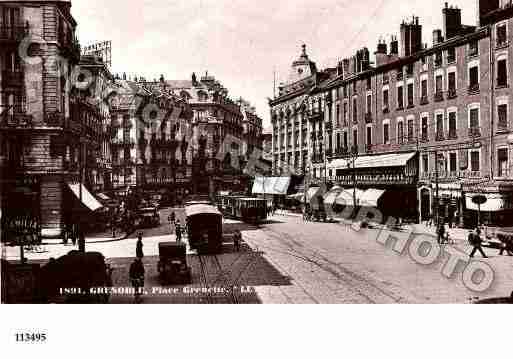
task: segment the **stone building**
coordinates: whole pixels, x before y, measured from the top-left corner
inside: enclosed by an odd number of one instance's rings
[[[512,1],[500,2],[488,9],[489,2],[479,1],[479,27],[461,24],[461,10],[447,5],[442,9],[443,29],[433,31],[433,45],[428,48],[422,41],[422,28],[417,17],[400,25],[400,42],[394,36],[389,44],[380,40],[375,53],[374,67],[370,65],[368,49],[363,48],[353,57],[340,61],[335,72],[328,69],[328,78],[300,94],[283,94],[271,102],[275,143],[275,168],[280,168],[283,162],[289,163],[290,154],[283,153],[283,128],[297,116],[295,101],[305,104],[301,112],[309,117],[306,148],[312,155],[307,165],[314,177],[327,179],[348,189],[356,186],[363,193],[367,190],[377,198],[368,199],[386,214],[424,220],[437,214],[463,224],[476,223],[477,207],[471,200],[479,193],[488,199],[481,208],[487,221],[505,223],[511,219],[513,204],[512,180],[510,172],[512,143],[511,128],[511,90],[509,86],[513,68],[509,63],[511,57]]]
[[[27,217],[39,223],[43,236],[61,236],[64,223],[63,213],[66,184],[76,178],[76,168],[66,163],[65,147],[76,147],[79,142],[78,132],[73,130],[81,126],[70,116],[71,72],[80,59],[80,47],[75,37],[76,23],[70,12],[71,0],[36,0],[28,2],[0,0],[0,163],[2,211],[2,229],[6,231],[16,218]]]

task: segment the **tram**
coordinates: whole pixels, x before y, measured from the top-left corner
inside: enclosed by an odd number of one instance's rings
[[[222,248],[223,233],[222,222],[222,214],[213,206],[202,204],[194,204],[185,207],[187,227],[188,237],[191,248],[196,249],[200,253],[207,253],[211,254],[220,253]]]
[[[251,197],[227,195],[219,195],[217,198],[217,204],[219,209],[223,214],[225,216],[229,218],[238,219],[250,223],[258,223],[267,220],[267,201],[264,199],[255,198]]]

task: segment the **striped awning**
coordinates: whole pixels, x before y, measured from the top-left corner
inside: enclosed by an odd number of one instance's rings
[[[283,195],[287,194],[291,179],[291,177],[256,177],[253,184],[252,193],[255,194]]]
[[[76,197],[78,199],[82,201],[82,203],[92,211],[95,211],[103,207],[103,206],[87,189],[83,184],[79,183],[66,183]]]
[[[382,196],[384,194],[385,190],[373,189],[367,189],[363,194],[361,198],[360,199],[359,205],[361,206],[368,207],[378,207],[378,201]]]
[[[410,152],[406,153],[399,153],[379,155],[373,155],[361,156],[355,159],[355,168],[359,169],[370,168],[399,167],[406,166],[408,163],[416,154],[415,152]],[[328,168],[333,169],[348,169],[353,167],[352,161],[344,159],[337,159],[332,161],[328,164]]]
[[[336,199],[336,204],[348,206],[354,206],[354,190],[351,188],[346,188],[340,193]],[[356,197],[357,205],[359,205],[360,199],[363,196],[364,192],[363,190],[357,188],[356,191]]]
[[[479,210],[486,212],[496,212],[504,210],[508,210],[513,209],[513,198],[499,193],[488,193],[484,194],[470,193],[466,193],[465,196],[466,209],[477,211]],[[478,195],[486,196],[486,202],[479,206],[472,201],[473,197]]]
[[[344,189],[342,187],[338,186],[334,186],[324,197],[324,203],[327,204],[334,204],[337,198]]]

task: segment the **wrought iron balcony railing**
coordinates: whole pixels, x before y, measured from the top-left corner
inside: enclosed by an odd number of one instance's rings
[[[426,96],[421,96],[420,103],[420,105],[427,105],[429,102],[427,94]]]
[[[442,132],[437,132],[435,136],[435,140],[438,141],[444,141],[445,139],[444,133]]]
[[[434,101],[436,102],[440,102],[444,100],[443,92],[441,91],[437,92],[436,92],[434,96]]]
[[[373,121],[372,113],[371,112],[367,112],[365,115],[365,123],[372,123]]]
[[[457,94],[456,89],[452,88],[448,90],[447,97],[449,99],[453,99],[457,97]]]
[[[480,89],[480,86],[478,82],[477,84],[473,84],[468,87],[468,93],[471,94],[475,94],[479,93]]]
[[[457,138],[457,131],[455,130],[449,130],[447,139],[452,140],[458,139]]]
[[[478,127],[472,127],[468,129],[468,134],[470,138],[474,138],[481,137],[481,129]]]

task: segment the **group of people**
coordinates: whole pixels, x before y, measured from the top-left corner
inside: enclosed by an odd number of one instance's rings
[[[181,224],[180,220],[177,220],[176,216],[174,211],[173,211],[168,218],[173,231],[173,226],[176,237],[176,242],[181,242],[182,240],[182,236],[184,233],[186,229],[186,227]]]

